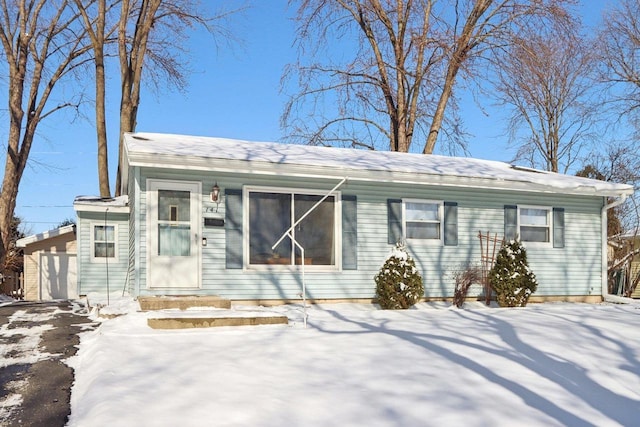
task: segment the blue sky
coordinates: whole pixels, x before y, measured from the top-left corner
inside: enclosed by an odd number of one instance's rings
[[[190,42],[192,74],[185,92],[165,91],[158,94],[147,90],[143,93],[138,118],[137,131],[201,135],[260,141],[279,141],[283,135],[279,122],[286,98],[280,91],[280,80],[285,66],[295,60],[294,25],[290,18],[295,11],[288,9],[285,0],[256,0],[243,15],[231,20],[230,29],[243,41],[231,48],[222,42],[217,47],[206,32],[196,32]],[[32,150],[31,162],[24,174],[19,193],[16,214],[22,218],[26,233],[38,233],[52,228],[67,218],[75,218],[72,204],[76,195],[98,195],[96,147],[92,113],[89,109],[87,118],[72,117],[70,113],[60,114],[42,123]],[[498,112],[489,110],[488,116],[472,102],[465,102],[462,111],[466,129],[474,134],[469,143],[470,155],[480,158],[507,161],[511,157],[502,141],[506,141]],[[119,101],[116,90],[107,100],[111,107],[107,120],[110,142],[110,165],[112,185],[114,180],[117,155],[117,125]],[[604,6],[617,2],[604,0],[582,0],[586,23],[596,23]],[[111,68],[112,84],[118,86],[117,69]],[[6,128],[0,123],[0,135],[6,135]],[[6,116],[0,115],[0,119],[6,123]]]

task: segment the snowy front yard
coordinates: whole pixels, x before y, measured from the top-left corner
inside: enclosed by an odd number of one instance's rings
[[[303,329],[301,307],[285,306],[272,309],[290,317],[290,325],[161,331],[148,328],[146,323],[147,313],[131,312],[125,316],[105,321],[98,330],[84,334],[78,355],[69,362],[76,370],[76,382],[72,390],[70,426],[203,426],[429,426],[458,425],[473,426],[556,425],[583,426],[638,425],[640,418],[640,305],[541,304],[521,309],[502,309],[471,305],[461,310],[442,304],[419,304],[417,309],[402,311],[382,311],[366,305],[341,304],[310,307],[308,327]]]

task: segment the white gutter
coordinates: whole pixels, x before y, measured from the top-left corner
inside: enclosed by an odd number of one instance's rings
[[[608,210],[620,205],[626,201],[628,195],[623,193],[610,203],[604,205],[601,210],[601,220],[602,252],[602,276],[601,287],[602,297],[605,302],[619,303],[623,304],[634,303],[634,299],[609,294],[608,289],[608,270],[607,247],[608,236],[607,233],[607,212]]]

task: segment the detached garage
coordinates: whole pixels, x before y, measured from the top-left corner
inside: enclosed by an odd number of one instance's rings
[[[73,299],[78,297],[77,286],[77,263],[76,258],[77,250],[75,225],[69,225],[57,229],[26,237],[17,241],[17,246],[24,248],[24,300],[32,300]]]

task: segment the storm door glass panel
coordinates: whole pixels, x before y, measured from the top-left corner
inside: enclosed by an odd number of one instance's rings
[[[190,191],[158,190],[158,255],[163,256],[190,256],[191,252],[190,236],[191,234]]]
[[[549,209],[529,208],[520,208],[520,232],[522,241],[537,242],[549,242],[550,227],[549,226]]]
[[[432,239],[436,240],[440,239],[440,203],[413,202],[405,202],[405,217],[406,238],[411,239]]]
[[[332,196],[327,198],[297,225],[295,229],[295,237],[297,241],[305,250],[305,264],[312,265],[335,265],[335,198]],[[308,212],[323,196],[313,195],[295,195],[295,199],[294,208],[296,221]],[[296,265],[302,263],[300,250],[296,248]]]
[[[94,228],[94,257],[107,258],[111,258],[115,257],[115,227],[112,225],[96,225]]]
[[[282,265],[290,265],[292,256],[292,240],[286,237],[273,251],[271,248],[291,225],[291,194],[251,192],[249,196],[249,264]]]

